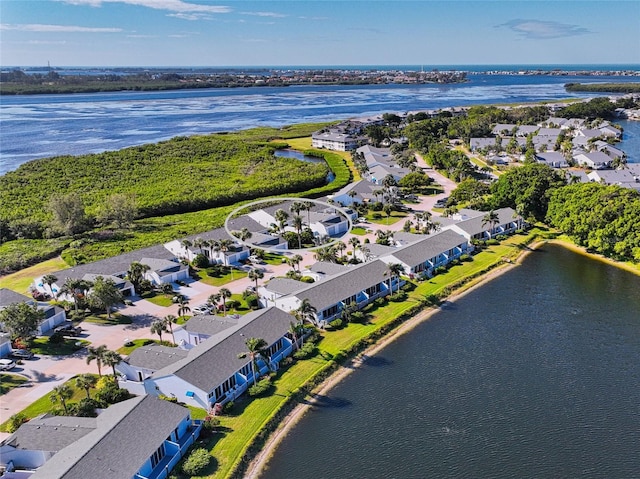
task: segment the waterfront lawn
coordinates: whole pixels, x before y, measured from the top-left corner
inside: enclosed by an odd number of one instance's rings
[[[29,287],[35,278],[43,275],[49,273],[66,268],[69,266],[62,258],[57,257],[42,262],[14,273],[4,276],[0,278],[0,288],[6,288],[22,294],[28,293]],[[0,258],[7,258],[6,254],[12,254],[5,250],[10,246],[17,247],[22,244],[18,241],[13,241],[0,245]],[[38,244],[37,240],[23,240],[28,242],[29,248],[34,247]],[[54,243],[52,251],[56,250],[60,247]],[[3,268],[0,263],[0,270]],[[50,240],[41,240],[45,242]]]
[[[71,338],[65,338],[63,342],[57,343],[53,343],[49,341],[49,337],[44,336],[33,339],[30,343],[29,348],[34,354],[57,356],[66,355],[70,355],[89,345],[91,343],[86,340]]]
[[[279,372],[277,378],[274,382],[275,390],[271,396],[250,400],[245,395],[235,407],[242,407],[242,413],[235,412],[231,415],[221,416],[221,432],[210,439],[206,446],[217,460],[217,470],[208,472],[210,478],[221,479],[229,477],[230,473],[241,460],[250,444],[269,420],[286,402],[288,397],[297,391],[324,368],[329,367],[332,358],[337,354],[349,349],[379,329],[384,327],[416,305],[428,294],[436,294],[467,277],[473,277],[493,266],[516,257],[531,237],[541,231],[535,230],[529,236],[521,235],[512,236],[499,245],[493,246],[475,255],[473,261],[464,262],[429,280],[418,283],[417,287],[409,293],[406,301],[400,302],[389,301],[385,307],[371,307],[371,320],[364,324],[352,323],[340,330],[323,333],[324,337],[318,345],[319,354],[310,359],[297,361],[287,369]],[[467,288],[478,282],[482,278],[478,277],[463,286]]]
[[[20,386],[28,381],[28,379],[22,376],[14,374],[0,373],[0,395],[4,395],[12,389]]]

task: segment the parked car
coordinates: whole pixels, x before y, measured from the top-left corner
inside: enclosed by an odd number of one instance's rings
[[[249,257],[249,261],[255,264],[265,264],[265,263],[261,258],[252,255],[252,256]]]
[[[34,353],[28,350],[24,349],[13,349],[11,352],[10,356],[15,359],[31,359],[34,357]]]
[[[68,322],[55,328],[53,332],[62,334],[66,336],[76,336],[80,334],[82,330],[80,327],[75,327],[72,322]]]
[[[193,308],[192,311],[194,315],[200,315],[211,314],[212,310],[210,305],[204,304],[203,304]]]
[[[10,370],[14,368],[17,364],[15,362],[9,359],[0,359],[0,371]]]

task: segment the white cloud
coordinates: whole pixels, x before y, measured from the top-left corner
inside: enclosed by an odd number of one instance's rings
[[[533,39],[552,39],[564,37],[568,37],[587,34],[592,32],[586,28],[570,24],[565,24],[553,21],[546,21],[526,19],[515,19],[500,25],[496,25],[497,28],[504,27],[508,28],[526,38]]]
[[[202,20],[209,20],[213,18],[211,15],[204,13],[174,13],[172,14],[167,14],[167,16],[191,21]]]
[[[137,38],[141,39],[150,38],[158,38],[158,35],[154,35],[136,34],[127,35],[127,38]]]
[[[77,5],[86,5],[94,7],[99,7],[107,3],[122,3],[137,6],[141,6],[159,10],[164,10],[182,13],[191,12],[224,13],[231,13],[231,8],[227,6],[209,5],[205,5],[189,3],[182,0],[61,0],[68,4]]]
[[[120,28],[88,27],[68,25],[31,24],[0,24],[0,30],[9,30],[34,32],[73,33],[77,32],[102,33],[115,33],[124,31]]]
[[[279,13],[271,12],[259,11],[257,12],[239,12],[243,15],[247,15],[263,17],[279,18],[283,18],[288,17],[288,15]]]

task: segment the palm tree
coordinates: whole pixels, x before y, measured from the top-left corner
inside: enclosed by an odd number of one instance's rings
[[[364,262],[368,262],[371,258],[371,254],[370,250],[366,245],[362,245],[360,248],[361,253],[363,256],[363,260]]]
[[[226,306],[226,299],[231,297],[232,295],[231,291],[229,289],[225,288],[221,288],[219,291],[223,304],[223,308],[224,312],[223,315],[226,316],[227,309]]]
[[[97,379],[94,375],[85,373],[86,374],[81,374],[76,377],[75,384],[76,387],[85,390],[88,399],[90,399],[90,388],[95,387],[96,383],[97,383]]]
[[[43,283],[48,285],[49,287],[50,292],[52,296],[55,296],[52,289],[52,286],[58,279],[55,275],[51,274],[47,274],[42,277],[42,281]]]
[[[232,233],[234,236],[242,241],[244,241],[251,238],[252,237],[252,233],[251,232],[248,228],[245,227],[238,231],[233,231]]]
[[[177,309],[178,316],[184,316],[191,311],[190,307],[189,306],[189,301],[184,296],[180,296],[178,300],[178,311]]]
[[[123,360],[122,356],[115,351],[108,350],[105,352],[105,356],[103,360],[104,365],[108,367],[112,367],[113,371],[114,381],[116,381],[117,373],[115,367],[118,364]]]
[[[274,217],[278,223],[279,228],[281,232],[283,232],[285,228],[286,223],[289,216],[287,212],[282,209],[277,209],[274,214]]]
[[[65,384],[61,384],[61,385],[54,387],[50,396],[51,403],[55,403],[59,402],[62,404],[65,414],[68,413],[66,401],[72,398],[73,394],[73,390],[69,386]]]
[[[161,344],[162,342],[162,333],[167,332],[165,321],[161,319],[156,319],[158,320],[153,321],[151,325],[150,330],[151,334],[158,334],[160,341]]]
[[[248,273],[248,278],[251,280],[255,281],[255,288],[256,296],[258,296],[259,298],[258,289],[258,280],[264,278],[264,274],[263,271],[255,268],[252,268]]]
[[[172,327],[173,323],[177,323],[178,319],[176,316],[172,315],[166,315],[162,320],[165,324],[165,325],[169,327],[169,330],[172,336],[172,341],[175,345],[175,340],[174,333]]]
[[[204,241],[201,237],[198,237],[194,240],[193,245],[199,249],[200,254],[202,254],[203,247],[205,243],[205,239]]]
[[[169,296],[173,295],[174,291],[173,287],[171,283],[163,283],[160,288],[163,294],[167,296]]]
[[[255,368],[256,363],[259,356],[262,351],[268,346],[265,340],[261,338],[250,338],[245,341],[246,348],[247,346],[247,351],[240,354],[239,357],[240,358],[246,357],[248,354],[251,361],[253,383],[255,384],[257,380]]]
[[[56,295],[57,299],[58,298],[63,295],[67,295],[73,297],[74,307],[75,311],[78,312],[78,299],[79,291],[85,281],[78,279],[70,278],[70,277],[65,280],[65,282],[60,288]]]
[[[335,244],[335,248],[337,252],[339,252],[341,258],[342,258],[347,247],[345,243],[341,241],[339,241]]]
[[[302,204],[304,208],[307,212],[307,217],[308,221],[307,223],[310,227],[310,211],[313,206],[313,203],[309,201],[303,201]]]
[[[302,203],[298,201],[293,201],[295,202],[292,202],[289,209],[295,215],[299,215],[301,211],[305,209],[305,207]]]
[[[217,313],[217,305],[221,298],[221,294],[217,293],[214,293],[209,296],[206,303],[212,306],[215,306]]]
[[[223,239],[218,242],[220,250],[223,254],[224,260],[224,265],[228,265],[227,257],[225,253],[229,251],[233,245],[233,241],[230,239]]]
[[[353,248],[353,257],[355,261],[356,255],[357,248],[360,246],[360,240],[356,237],[354,236],[349,239],[349,243]]]
[[[190,240],[186,239],[185,239],[181,241],[181,245],[182,245],[185,251],[185,255],[187,258],[188,260],[188,250],[193,244]]]
[[[300,320],[302,324],[306,321],[313,325],[317,325],[317,319],[316,315],[318,310],[310,303],[309,299],[305,298],[301,302],[299,306],[296,311],[300,316]]]
[[[290,334],[292,338],[293,344],[296,350],[298,349],[297,341],[299,337],[303,337],[304,333],[302,325],[298,322],[297,323],[291,322],[290,321],[290,326],[288,330],[289,335]]]
[[[294,215],[293,220],[293,226],[296,230],[298,236],[299,248],[302,249],[301,237],[301,233],[303,225],[303,221],[301,216],[299,215]]]
[[[303,258],[301,255],[297,254],[296,254],[291,257],[292,264],[297,267],[298,273],[300,270],[299,266]]]
[[[127,277],[132,284],[136,293],[140,294],[140,285],[144,278],[144,274],[151,269],[148,265],[137,262],[132,262],[127,273]]]
[[[485,214],[482,220],[482,224],[483,228],[486,224],[489,224],[491,229],[490,228],[489,237],[491,238],[493,234],[493,231],[495,227],[500,221],[498,213],[493,210],[492,210]]]
[[[358,203],[353,199],[357,196],[357,192],[353,190],[351,190],[346,194],[350,197],[352,205],[354,203]]]
[[[398,277],[404,272],[404,268],[402,264],[396,263],[389,263],[387,266],[387,270],[390,276],[389,281],[389,286],[391,295],[393,295],[393,290],[392,286],[394,277]]]
[[[101,345],[96,347],[88,346],[87,349],[89,354],[86,359],[86,363],[90,364],[94,359],[98,368],[98,372],[100,377],[102,376],[101,372],[101,368],[104,363],[104,359],[107,349],[106,345]]]

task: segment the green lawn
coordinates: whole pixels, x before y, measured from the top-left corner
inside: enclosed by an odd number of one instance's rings
[[[365,235],[367,234],[367,230],[365,228],[359,227],[354,227],[353,229],[352,227],[351,233],[355,235]]]
[[[158,306],[163,307],[170,307],[173,303],[171,298],[161,293],[153,291],[148,293],[144,293],[141,297],[145,300],[150,302]]]
[[[0,373],[0,395],[4,395],[12,389],[25,383],[29,380],[22,376],[13,374],[5,373]]]
[[[123,346],[117,349],[118,353],[123,356],[127,356],[134,350],[140,347],[155,343],[158,345],[159,341],[151,339],[146,339],[138,339],[131,341],[132,345],[130,346]]]
[[[28,348],[35,354],[46,355],[70,355],[89,345],[90,342],[86,340],[71,338],[65,338],[63,342],[59,343],[52,343],[49,341],[49,337],[44,336],[34,339]]]
[[[247,273],[242,271],[236,270],[231,271],[225,274],[211,275],[205,270],[198,271],[199,281],[212,286],[216,287],[220,287],[230,282],[247,276]]]
[[[269,252],[265,252],[263,260],[266,263],[272,265],[277,265],[282,264],[285,257],[284,255]]]
[[[0,288],[6,288],[17,292],[23,294],[27,293],[30,285],[36,277],[49,273],[63,269],[68,267],[68,265],[60,256],[40,263],[35,265],[21,270],[15,273],[0,277]]]
[[[432,279],[418,283],[415,289],[409,293],[407,300],[402,302],[389,302],[383,307],[372,307],[370,321],[365,324],[350,324],[344,329],[324,333],[324,337],[319,344],[319,354],[313,358],[296,362],[286,370],[279,372],[275,383],[275,390],[270,396],[251,400],[245,397],[242,401],[242,413],[220,417],[223,432],[208,440],[207,445],[217,461],[217,470],[208,471],[208,477],[218,479],[227,478],[246,453],[250,443],[255,439],[260,431],[286,402],[290,396],[325,368],[330,366],[331,358],[336,354],[349,349],[378,330],[386,326],[414,306],[427,295],[440,293],[446,288],[467,277],[476,275],[505,260],[517,257],[523,248],[519,245],[525,241],[526,235],[517,235],[506,240],[500,245],[491,247],[475,256],[473,260],[453,267],[446,272]],[[465,284],[464,289],[478,282],[480,277]]]
[[[93,323],[104,325],[131,324],[132,322],[131,317],[115,312],[111,312],[111,318],[107,318],[107,314],[93,314],[88,316],[83,320]]]
[[[381,225],[390,225],[395,223],[409,216],[405,212],[393,211],[391,213],[391,217],[388,218],[384,212],[369,212],[366,217],[369,222]],[[378,213],[382,215],[382,218],[378,219],[374,219],[374,213]]]

